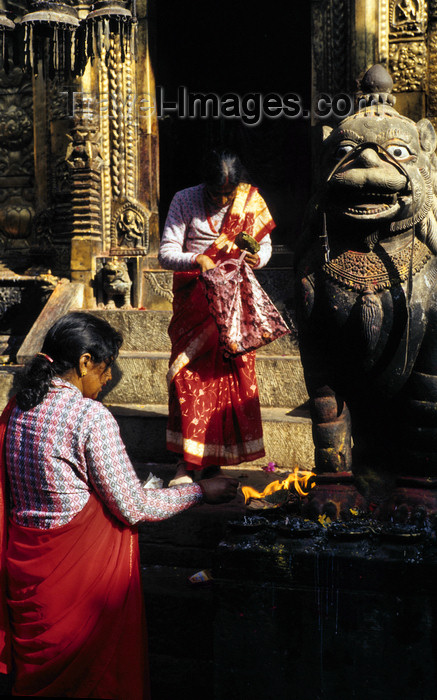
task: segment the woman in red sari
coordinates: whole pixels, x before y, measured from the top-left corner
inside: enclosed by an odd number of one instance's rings
[[[179,488],[144,489],[126,453],[115,419],[96,398],[104,385],[111,379],[111,368],[123,339],[108,323],[89,314],[78,312],[63,316],[47,333],[41,352],[29,362],[15,400],[11,400],[0,418],[1,463],[0,474],[1,576],[0,673],[15,672],[13,695],[138,700],[149,699],[144,614],[140,580],[137,523],[165,519],[204,500],[217,503],[235,497],[238,482],[221,478]]]
[[[242,253],[233,241],[242,230],[260,242],[259,253],[246,253],[245,261],[254,269],[264,266],[271,256],[270,232],[275,226],[266,205],[256,188],[242,181],[242,165],[235,153],[213,151],[207,160],[204,183],[178,192],[171,203],[161,242],[159,260],[164,268],[174,270],[173,316],[169,328],[172,349],[168,374],[169,396],[169,417],[167,433],[167,449],[182,455],[172,484],[190,482],[195,472],[205,477],[218,471],[220,466],[237,464],[264,456],[264,451],[258,389],[255,372],[255,352],[233,358],[224,356],[219,347],[217,326],[210,313],[199,275],[224,259],[237,257]]]

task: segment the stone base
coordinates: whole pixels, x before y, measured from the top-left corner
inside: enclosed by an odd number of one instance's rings
[[[390,480],[384,480],[383,475],[378,483],[378,490],[365,492],[360,483],[352,473],[345,472],[336,474],[320,474],[315,477],[315,486],[311,491],[303,512],[309,517],[315,519],[320,515],[326,514],[331,520],[340,519],[349,519],[351,511],[358,511],[377,520],[386,521],[392,520],[398,523],[411,523],[426,516],[431,517],[437,515],[437,479],[421,478],[416,478],[405,476],[398,476]]]
[[[324,530],[314,539],[285,540],[267,528],[252,535],[231,534],[219,543],[215,569],[216,614],[214,621],[215,647],[214,659],[215,677],[213,697],[217,700],[242,697],[257,700],[323,699],[330,700],[383,700],[397,697],[412,700],[434,700],[437,668],[435,654],[437,614],[437,599],[434,582],[437,571],[437,553],[432,539],[428,545],[363,542],[339,542],[329,537]]]
[[[314,522],[311,535],[285,536],[277,521],[286,522],[280,510],[262,519],[258,528],[250,528],[250,517],[239,497],[234,503],[217,506],[199,506],[163,523],[145,523],[140,526],[142,569],[149,632],[152,688],[155,697],[165,700],[176,697],[190,667],[196,677],[188,683],[193,700],[209,697],[219,700],[241,697],[257,700],[323,699],[330,700],[383,700],[394,697],[412,700],[435,700],[436,661],[434,652],[437,609],[435,578],[437,571],[437,553],[434,529],[424,530],[422,538],[393,541],[374,533],[347,540],[332,536],[330,528]],[[193,586],[188,577],[203,569],[211,570],[212,582]],[[254,484],[259,488],[277,476],[253,471]],[[152,465],[141,465],[141,474]]]
[[[171,310],[173,294],[172,295],[173,273],[170,271],[159,269],[143,269],[142,292],[141,305],[144,309],[151,310]]]
[[[9,400],[16,392],[16,382],[17,366],[15,365],[11,366],[5,365],[0,367],[0,412],[5,407]]]

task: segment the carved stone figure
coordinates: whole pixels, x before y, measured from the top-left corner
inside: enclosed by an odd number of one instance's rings
[[[117,223],[118,239],[118,243],[119,247],[138,247],[144,245],[143,235],[144,229],[144,222],[137,212],[131,208],[127,208],[122,213]]]
[[[146,254],[149,247],[149,212],[137,202],[125,200],[116,208],[112,218],[111,227],[111,253],[115,255]]]
[[[395,476],[437,477],[437,182],[436,135],[430,121],[423,119],[417,123],[399,114],[391,105],[378,103],[366,106],[331,129],[325,127],[322,161],[322,181],[315,201],[310,208],[306,230],[302,239],[297,274],[297,297],[300,346],[310,401],[315,446],[316,468],[319,473],[353,471],[358,483],[365,483],[373,474],[382,475],[386,483]],[[374,102],[379,96],[372,89]]]
[[[417,0],[415,2],[412,0],[397,0],[395,7],[395,17],[398,22],[415,21],[418,13],[419,13]]]
[[[129,274],[126,262],[114,258],[106,262],[102,268],[101,275],[103,290],[107,298],[106,308],[116,308],[115,299],[119,298],[122,302],[122,308],[131,308],[130,293],[132,283]]]
[[[69,142],[64,160],[73,168],[86,168],[96,164],[100,164],[101,160],[99,150],[99,134],[97,122],[92,116],[88,118],[78,116],[75,120],[71,135],[67,134]]]

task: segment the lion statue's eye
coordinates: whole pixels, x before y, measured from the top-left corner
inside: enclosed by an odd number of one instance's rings
[[[335,156],[337,160],[341,160],[344,156],[353,150],[353,146],[349,144],[340,144],[337,149],[335,153]]]
[[[398,160],[403,160],[409,158],[411,155],[411,153],[407,147],[397,144],[394,144],[387,146],[386,151],[391,155]]]

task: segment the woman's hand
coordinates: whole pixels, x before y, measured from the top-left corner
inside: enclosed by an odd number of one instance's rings
[[[208,257],[209,256],[203,254],[199,254],[196,258],[196,262],[199,266],[201,270],[202,273],[210,269],[212,269],[216,266],[212,259]]]
[[[260,259],[258,254],[257,253],[253,253],[247,252],[244,258],[244,259],[248,264],[251,268],[253,268],[258,264]]]
[[[232,500],[236,497],[239,484],[238,479],[222,476],[219,476],[208,479],[203,479],[198,482],[203,492],[205,502],[213,504],[224,503]]]

